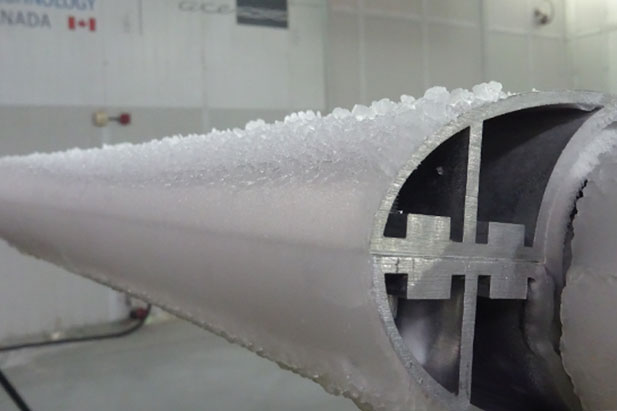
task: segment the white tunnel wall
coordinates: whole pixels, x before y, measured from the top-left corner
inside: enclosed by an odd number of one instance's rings
[[[567,58],[564,0],[551,0],[555,6],[555,18],[549,25],[539,26],[534,23],[533,10],[545,0],[511,0],[503,1],[481,0],[336,0],[330,2],[327,71],[327,107],[350,106],[359,102],[367,103],[384,97],[397,98],[402,94],[421,95],[429,86],[442,85],[449,88],[470,87],[484,80],[498,80],[509,91],[527,91],[533,88],[548,90],[570,88],[571,84]]]
[[[600,90],[613,93],[617,93],[617,2],[610,0],[568,0],[568,25],[568,44],[574,87],[593,90]]]
[[[178,133],[204,132],[210,129],[240,126],[254,117],[272,121],[298,109],[328,110],[384,97],[397,98],[402,94],[421,95],[427,86],[470,87],[479,81],[494,79],[503,82],[507,90],[570,88],[563,2],[556,0],[557,18],[550,26],[538,28],[532,24],[532,9],[540,0],[334,0],[289,0],[289,30],[236,25],[235,16],[180,10],[204,3],[199,0],[94,0],[94,10],[70,11],[31,5],[24,1],[0,2],[0,11],[30,12],[48,16],[51,27],[23,27],[0,22],[0,155],[65,149],[128,141],[136,142]],[[34,261],[1,244],[0,249],[0,339],[118,318],[125,314],[122,298],[107,289],[42,262]],[[91,114],[100,107],[112,114],[129,110],[134,122],[126,128],[113,124],[103,129],[91,126]],[[67,29],[69,15],[96,19],[96,31]],[[235,6],[235,0],[218,0],[217,4]]]

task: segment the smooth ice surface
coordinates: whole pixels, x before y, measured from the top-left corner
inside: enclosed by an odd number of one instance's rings
[[[617,357],[617,313],[616,309],[617,293],[617,150],[599,157],[598,165],[588,178],[588,183],[583,192],[584,196],[577,203],[578,212],[574,221],[574,237],[572,243],[572,263],[567,274],[566,285],[563,293],[561,314],[563,323],[562,354],[565,367],[572,379],[576,392],[580,397],[585,408],[589,410],[617,410],[617,368],[615,364]],[[612,131],[613,141],[617,140],[617,133]]]
[[[428,137],[463,112],[505,97],[498,82],[476,85],[472,91],[432,88],[419,100],[404,95],[398,104],[385,99],[349,110],[339,108],[323,118],[319,113],[301,112],[269,125],[261,121],[251,122],[244,128],[183,137],[173,137],[138,145],[124,144],[95,149],[0,159],[0,235],[21,250],[63,266],[69,270],[141,296],[322,384],[329,392],[345,394],[364,408],[394,411],[439,409],[412,379],[394,351],[373,298],[373,267],[369,249],[374,217],[395,174]]]

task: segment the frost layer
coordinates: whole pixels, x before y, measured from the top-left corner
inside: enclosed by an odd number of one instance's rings
[[[617,410],[617,368],[615,364],[617,357],[617,317],[615,307],[617,294],[617,150],[599,157],[599,164],[589,176],[584,195],[577,203],[578,212],[574,221],[574,237],[572,243],[572,262],[566,278],[566,286],[563,293],[561,313],[563,325],[562,356],[566,369],[585,408],[591,410]],[[612,131],[613,142],[617,139],[617,133]]]

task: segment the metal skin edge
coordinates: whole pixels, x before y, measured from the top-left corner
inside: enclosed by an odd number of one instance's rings
[[[548,276],[529,292],[528,303],[548,298],[552,301],[553,282],[559,289],[563,284],[561,266],[563,251],[563,241],[566,229],[566,219],[574,205],[573,197],[582,184],[585,176],[581,174],[573,174],[572,166],[581,155],[581,151],[593,151],[591,142],[598,133],[617,119],[617,97],[590,91],[569,91],[535,92],[514,95],[500,101],[479,107],[464,113],[432,135],[428,136],[391,183],[375,216],[370,246],[373,262],[374,299],[393,348],[413,379],[421,386],[426,395],[435,399],[447,410],[480,410],[469,402],[464,403],[455,395],[437,383],[417,361],[403,340],[395,323],[387,295],[384,276],[376,252],[380,248],[387,217],[402,186],[425,158],[442,143],[459,132],[497,116],[529,108],[553,105],[570,105],[587,110],[600,109],[586,120],[567,144],[554,168],[543,196],[535,235],[540,241],[533,246],[538,255],[538,263],[545,266]],[[533,277],[540,281],[545,273]],[[536,313],[542,313],[542,309],[535,308]]]

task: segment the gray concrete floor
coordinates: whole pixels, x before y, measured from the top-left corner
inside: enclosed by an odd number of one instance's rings
[[[56,348],[38,349],[34,352],[17,352],[3,357],[4,371],[35,411],[133,410],[164,411],[174,410],[249,411],[281,410],[288,411],[315,410],[358,411],[350,400],[330,395],[313,382],[281,369],[276,365],[197,327],[179,320],[170,320],[163,322],[147,325],[133,335],[119,339],[77,344]],[[14,406],[4,392],[0,390],[0,410],[15,410]]]

